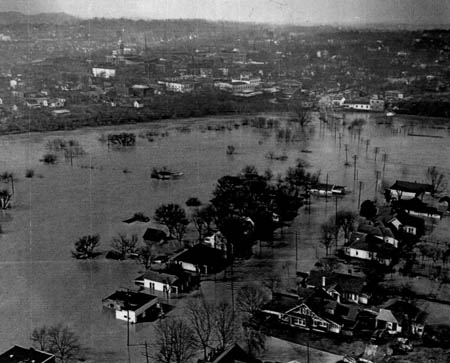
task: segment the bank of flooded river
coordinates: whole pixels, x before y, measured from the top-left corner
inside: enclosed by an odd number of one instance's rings
[[[377,115],[356,114],[346,116],[346,125],[326,126],[315,115],[313,124],[301,129],[298,125],[280,121],[268,128],[256,123],[244,125],[243,117],[178,121],[109,128],[87,129],[68,132],[4,136],[0,138],[0,171],[12,171],[17,177],[12,209],[0,213],[0,221],[5,234],[0,235],[0,281],[1,305],[4,318],[0,330],[0,349],[5,350],[13,344],[30,345],[29,336],[33,328],[62,322],[71,326],[82,338],[82,342],[96,362],[124,361],[126,356],[126,325],[115,320],[102,310],[101,299],[120,287],[132,287],[132,281],[142,268],[133,261],[120,262],[102,259],[91,261],[76,261],[70,256],[74,241],[83,235],[97,233],[101,236],[100,250],[108,250],[111,238],[120,232],[129,233],[133,230],[123,224],[123,220],[141,211],[150,216],[160,204],[171,202],[182,204],[193,195],[206,203],[217,179],[226,174],[237,174],[245,165],[254,165],[261,171],[271,169],[274,174],[282,173],[300,157],[308,162],[313,170],[321,170],[323,183],[328,173],[329,182],[346,186],[350,193],[338,201],[338,208],[356,210],[361,180],[361,200],[373,199],[382,186],[382,179],[391,184],[397,179],[423,181],[426,168],[434,164],[450,172],[448,132],[417,123],[410,125],[407,118],[395,119],[392,125],[377,124]],[[313,199],[310,214],[302,209],[294,224],[285,230],[286,246],[264,252],[274,259],[275,270],[291,275],[295,274],[295,235],[297,231],[298,270],[307,270],[313,266],[316,257],[325,254],[318,240],[319,225],[335,211],[335,200]],[[56,138],[77,139],[87,152],[85,156],[73,159],[73,167],[63,159],[55,165],[45,165],[39,160],[46,151],[46,141]],[[133,132],[138,136],[136,146],[122,150],[109,148],[98,139],[114,130]],[[185,173],[180,179],[163,181],[150,178],[152,168],[163,166]],[[150,340],[152,325],[148,324],[131,331],[133,341]],[[245,266],[236,268],[236,275],[241,282],[252,276]],[[359,131],[347,129],[353,119],[362,117],[366,120]],[[268,152],[286,153],[287,161],[273,160],[266,157]],[[442,136],[435,138],[407,136],[409,132]],[[33,169],[36,175],[28,179],[24,177],[26,169]],[[211,282],[206,282],[201,289],[212,294]],[[226,155],[228,145],[235,146],[235,155]],[[350,166],[345,167],[345,145]],[[166,135],[147,137],[149,132]],[[221,289],[227,291],[228,284],[223,283]],[[376,162],[374,149],[378,147]],[[380,182],[376,184],[377,170]],[[357,156],[355,165],[353,155]]]

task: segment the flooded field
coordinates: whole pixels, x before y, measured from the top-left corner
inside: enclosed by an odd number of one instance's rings
[[[0,349],[5,350],[13,344],[30,345],[29,337],[33,328],[62,322],[72,327],[82,338],[82,342],[96,362],[124,362],[126,355],[126,324],[117,321],[102,310],[101,299],[121,287],[132,287],[132,281],[142,268],[134,261],[118,262],[102,258],[92,261],[76,261],[70,256],[74,241],[82,235],[100,233],[102,250],[108,250],[111,238],[120,232],[143,232],[143,228],[126,226],[122,221],[136,212],[142,211],[151,217],[159,204],[171,202],[182,204],[193,195],[206,203],[209,199],[216,180],[225,174],[236,174],[246,165],[255,165],[261,172],[270,168],[275,175],[283,172],[300,158],[308,162],[313,170],[321,170],[322,180],[346,186],[350,193],[338,201],[338,208],[356,210],[361,184],[361,200],[382,198],[381,186],[399,179],[425,181],[425,169],[433,164],[450,172],[448,125],[437,125],[427,121],[395,118],[391,125],[381,124],[379,115],[355,114],[345,116],[345,124],[323,125],[315,115],[313,124],[304,129],[281,120],[269,128],[254,124],[243,125],[243,117],[190,120],[42,134],[0,136],[0,172],[9,171],[17,176],[12,209],[1,213],[0,222],[4,232],[0,237],[0,302],[3,317],[0,329]],[[302,210],[293,225],[285,230],[286,246],[262,253],[270,253],[276,265],[292,276],[295,272],[295,232],[297,232],[298,270],[308,270],[313,266],[316,256],[324,256],[324,250],[318,241],[319,224],[335,211],[335,200],[313,199],[310,214]],[[39,160],[46,151],[46,142],[55,138],[77,139],[88,154],[73,160],[73,166],[63,159],[55,165],[45,165]],[[136,146],[125,150],[113,150],[99,140],[102,135],[113,131],[132,131],[138,136]],[[162,166],[185,173],[180,180],[163,181],[150,179],[151,168]],[[152,324],[147,324],[132,330],[132,342],[151,341]],[[258,259],[254,258],[243,268],[236,266],[236,276],[242,281],[250,279],[249,266],[259,266]],[[264,156],[271,151],[278,153],[285,152],[288,157],[286,161],[270,160]],[[348,130],[352,120],[361,117],[366,121],[359,129]],[[212,297],[216,290],[211,282],[205,282],[201,290]],[[153,136],[151,141],[144,135],[150,132],[163,132],[165,136]],[[226,155],[227,145],[235,145],[235,155]],[[25,169],[34,169],[34,178],[25,178]],[[439,228],[448,229],[448,220],[444,219]],[[344,166],[346,159],[345,144],[349,166]],[[139,356],[138,349],[134,349],[133,355]],[[266,263],[265,267],[268,271],[272,266]],[[278,116],[267,116],[277,121]]]

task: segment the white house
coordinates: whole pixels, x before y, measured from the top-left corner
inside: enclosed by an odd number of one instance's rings
[[[218,232],[216,232],[211,235],[207,236],[206,236],[203,242],[214,248],[221,250],[225,252],[226,252],[227,248],[227,242],[225,238],[222,233]]]
[[[100,67],[94,67],[92,68],[92,72],[94,77],[104,78],[107,79],[112,78],[116,76],[116,69],[112,68]]]
[[[184,276],[187,274],[176,274],[165,271],[147,270],[145,274],[135,279],[135,284],[142,286],[152,292],[158,291],[164,293],[168,296],[172,294],[178,295],[180,293],[188,289],[189,285],[189,280],[188,276]]]
[[[376,329],[385,329],[391,334],[397,334],[401,333],[402,329],[401,325],[397,319],[391,311],[387,309],[380,308],[378,313],[375,319],[376,323]]]
[[[137,323],[141,318],[145,318],[147,310],[154,306],[158,303],[158,298],[148,294],[130,291],[123,291],[119,290],[102,300],[103,306],[115,310],[115,317],[119,320],[129,321],[131,323]]]
[[[392,197],[396,198],[397,200],[404,199],[410,199],[427,194],[431,194],[433,189],[432,185],[420,183],[397,180],[389,189],[391,193]]]
[[[394,247],[389,244],[380,241],[377,237],[369,235],[365,235],[364,233],[354,232],[351,237],[349,243],[345,246],[343,251],[346,255],[350,257],[355,258],[366,260],[371,260],[376,261],[382,264],[389,265],[391,261],[389,257],[389,251],[394,250]]]

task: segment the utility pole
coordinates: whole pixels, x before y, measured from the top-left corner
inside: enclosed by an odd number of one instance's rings
[[[348,161],[348,144],[345,144],[345,155],[346,157],[345,166],[349,166],[350,165]]]
[[[359,187],[358,202],[358,212],[360,208],[361,197],[361,193],[363,182],[361,181],[359,181]]]
[[[353,155],[353,157],[354,163],[353,161],[354,167],[354,180],[356,180],[356,165],[357,155]]]
[[[339,133],[339,149],[341,149],[341,143],[342,135],[343,134]]]
[[[377,198],[377,193],[378,185],[379,175],[380,173],[377,169],[376,173],[376,177],[375,190],[375,201]]]
[[[298,234],[296,230],[295,235],[295,241],[296,257],[296,264],[295,266],[296,270],[296,274],[298,270]]]
[[[150,363],[149,362],[148,345],[147,342],[146,340],[144,344],[145,348],[145,351],[146,363]]]
[[[368,139],[366,139],[366,156],[367,156],[369,144],[370,144],[370,140]]]
[[[374,160],[376,164],[377,157],[378,151],[379,153],[379,149],[380,148],[376,147],[374,149],[374,155],[375,153]]]
[[[328,174],[327,172],[326,178],[326,182],[325,193],[325,198],[327,204],[328,196]]]

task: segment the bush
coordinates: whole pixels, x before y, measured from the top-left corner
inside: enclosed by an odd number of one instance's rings
[[[199,199],[195,197],[191,197],[186,201],[186,205],[189,207],[197,207],[201,205],[202,204],[200,200]]]
[[[46,154],[45,154],[41,160],[42,161],[46,164],[55,164],[57,161],[57,156],[56,154],[48,153]]]
[[[25,177],[28,178],[33,178],[34,176],[34,170],[32,169],[27,169],[25,173]]]

